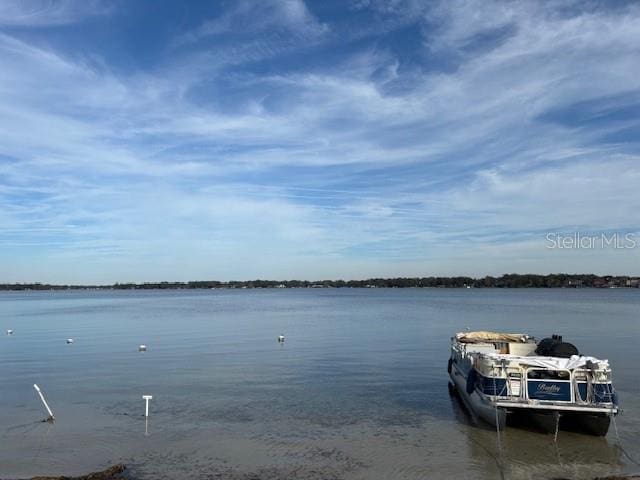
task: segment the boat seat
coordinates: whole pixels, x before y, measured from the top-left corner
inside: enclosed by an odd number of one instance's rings
[[[499,350],[495,348],[495,344],[467,344],[467,352],[490,353],[499,353]]]
[[[509,343],[509,353],[513,355],[524,356],[530,356],[535,355],[536,345],[535,343]]]

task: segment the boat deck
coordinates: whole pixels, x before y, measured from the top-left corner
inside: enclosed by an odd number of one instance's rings
[[[591,404],[587,405],[572,403],[546,402],[542,403],[531,399],[501,399],[499,400],[490,400],[492,404],[500,408],[518,408],[523,409],[552,410],[567,411],[591,413],[618,414],[618,407],[610,404],[596,405]]]

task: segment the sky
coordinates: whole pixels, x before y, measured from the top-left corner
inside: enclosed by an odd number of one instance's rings
[[[369,0],[271,0],[195,1],[3,0],[0,4],[0,282],[102,283],[174,280],[317,279],[556,272],[640,275],[640,3],[615,1]],[[637,248],[550,248],[549,235],[576,235],[626,235]]]

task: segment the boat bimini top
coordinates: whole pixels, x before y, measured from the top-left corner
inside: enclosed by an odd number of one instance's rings
[[[461,343],[493,343],[497,342],[520,343],[528,343],[534,341],[533,337],[526,334],[503,333],[488,331],[475,331],[471,332],[462,332],[456,334],[456,340]]]

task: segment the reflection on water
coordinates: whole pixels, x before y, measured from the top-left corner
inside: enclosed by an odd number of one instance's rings
[[[620,450],[603,438],[561,431],[556,442],[552,435],[542,434],[514,428],[508,428],[502,431],[499,444],[496,430],[482,423],[477,423],[456,393],[450,395],[453,413],[459,421],[469,426],[465,431],[471,455],[479,462],[485,461],[487,471],[492,465],[501,470],[504,478],[532,479],[543,478],[586,479],[623,472],[624,466]]]
[[[135,478],[261,478],[348,479],[497,478],[520,479],[584,478],[638,469],[616,446],[612,432],[605,440],[561,431],[556,445],[551,436],[514,429],[504,431],[500,450],[494,430],[474,421],[447,392],[446,364],[450,334],[467,327],[530,332],[539,336],[559,332],[590,354],[611,359],[624,411],[618,418],[621,441],[633,458],[640,458],[640,405],[636,371],[630,363],[640,329],[636,317],[640,300],[640,291],[632,290],[312,290],[121,292],[38,292],[0,295],[0,330],[14,329],[14,335],[0,339],[0,477],[13,478],[41,474],[77,474],[120,462],[128,463]],[[32,388],[38,382],[57,417],[54,424],[42,423],[43,409]],[[143,394],[153,395],[149,419],[145,418]],[[146,353],[137,352],[142,342],[149,347]],[[286,343],[276,342],[279,334],[286,334]]]

